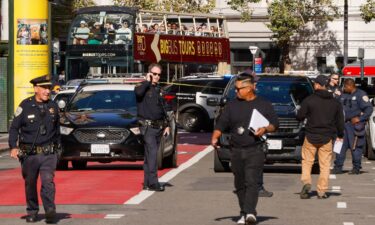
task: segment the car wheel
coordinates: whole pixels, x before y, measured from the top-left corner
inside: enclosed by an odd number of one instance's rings
[[[68,168],[68,161],[66,160],[59,160],[59,161],[56,168],[58,170],[67,170]]]
[[[372,146],[371,137],[371,136],[366,140],[367,142],[367,148],[366,152],[367,154],[367,158],[370,160],[375,160],[375,158],[374,147]]]
[[[164,139],[162,138],[160,142],[160,143],[157,155],[157,168],[159,169],[163,169],[163,154],[164,144],[165,146],[164,142]]]
[[[196,110],[194,110],[185,112],[181,115],[181,119],[180,124],[186,131],[191,132],[195,132],[200,131],[204,122],[204,116],[200,112]]]
[[[81,170],[86,168],[87,164],[87,161],[82,161],[74,160],[73,162],[72,160],[72,165],[73,169]]]
[[[227,162],[221,161],[218,155],[218,153],[215,149],[214,151],[214,171],[217,172],[230,172],[231,170],[229,164],[229,162]]]
[[[163,168],[177,168],[177,129],[175,133],[174,140],[173,149],[171,154],[163,159]]]

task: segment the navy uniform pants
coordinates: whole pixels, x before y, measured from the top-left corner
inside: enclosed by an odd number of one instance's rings
[[[157,173],[158,169],[157,162],[157,155],[159,148],[162,130],[161,128],[157,129],[153,128],[150,126],[142,126],[141,128],[141,132],[143,135],[145,152],[144,153],[144,163],[143,167],[144,171],[144,186],[149,186],[158,185],[158,178]]]
[[[361,160],[363,152],[363,149],[366,144],[365,136],[361,136],[357,137],[357,143],[355,143],[355,137],[354,128],[352,124],[348,122],[346,124],[345,122],[345,127],[343,145],[340,154],[336,154],[336,159],[334,163],[335,165],[334,167],[339,170],[342,170],[346,157],[346,153],[349,148],[351,150],[352,158],[353,169],[361,170]],[[356,144],[355,146],[353,145]]]
[[[44,154],[28,155],[21,163],[22,167],[22,175],[24,179],[25,183],[25,187],[27,207],[27,213],[30,215],[36,215],[39,210],[38,196],[37,189],[37,183],[38,177],[40,174],[41,182],[41,188],[40,193],[43,205],[45,211],[56,210],[55,201],[55,193],[54,174],[56,169],[57,161],[57,154],[52,154],[46,155]]]
[[[236,148],[232,147],[231,156],[231,168],[234,175],[234,179],[235,191],[237,195],[241,211],[241,214],[252,214],[256,215],[256,208],[258,200],[258,192],[259,178],[263,170],[264,165],[265,155],[262,148],[260,144],[259,146],[248,147],[242,148]]]

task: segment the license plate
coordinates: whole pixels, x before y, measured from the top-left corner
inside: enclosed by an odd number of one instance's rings
[[[270,150],[281,150],[282,148],[282,140],[272,140],[268,139],[267,142],[269,151]]]
[[[109,145],[103,144],[92,144],[91,147],[91,153],[94,154],[109,154],[110,152],[110,150]]]

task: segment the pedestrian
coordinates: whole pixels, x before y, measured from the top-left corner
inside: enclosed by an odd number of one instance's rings
[[[35,96],[24,99],[16,110],[14,117],[9,130],[9,146],[11,150],[11,157],[17,159],[21,162],[22,171],[22,175],[25,181],[25,186],[27,209],[27,213],[26,222],[36,222],[39,209],[37,186],[38,177],[40,176],[42,185],[41,186],[40,194],[45,212],[46,223],[54,223],[56,214],[54,175],[57,163],[57,149],[60,144],[59,121],[59,111],[56,103],[49,99],[50,95],[51,81],[50,76],[46,75],[30,80],[34,87]],[[17,147],[17,140],[19,143]]]
[[[256,224],[256,209],[259,192],[258,193],[259,178],[263,170],[265,156],[264,152],[265,142],[262,136],[267,133],[274,132],[278,126],[278,118],[270,102],[255,95],[257,75],[247,72],[243,72],[237,76],[235,83],[237,98],[233,99],[226,105],[217,121],[211,140],[211,143],[216,149],[219,138],[223,132],[229,131],[231,138],[230,144],[231,152],[231,166],[234,176],[234,180],[235,192],[238,198],[240,209],[240,218],[236,224]],[[268,126],[260,128],[253,132],[248,128],[251,117],[255,109],[261,113],[269,122]]]
[[[318,155],[320,173],[317,185],[317,189],[318,199],[325,199],[329,197],[327,193],[330,169],[332,158],[333,141],[342,142],[344,134],[344,118],[342,106],[338,100],[334,98],[332,94],[326,88],[328,81],[327,77],[320,75],[315,78],[314,85],[315,93],[306,98],[302,103],[297,115],[297,119],[302,120],[306,119],[305,132],[305,137],[302,149],[302,169],[301,180],[303,183],[303,187],[299,197],[302,199],[306,199],[310,198],[310,193],[312,181],[311,178],[311,171],[317,155]]]
[[[327,88],[328,92],[332,93],[334,97],[335,98],[339,98],[341,96],[342,92],[340,89],[339,84],[339,75],[336,73],[332,73],[329,77],[329,82],[327,86]]]
[[[137,111],[138,119],[141,125],[141,132],[143,136],[145,153],[144,154],[144,177],[143,190],[163,191],[166,189],[158,182],[157,171],[157,155],[161,138],[161,135],[168,136],[170,132],[170,128],[168,126],[168,117],[165,106],[164,100],[161,96],[161,90],[159,84],[162,68],[159,64],[154,63],[149,66],[145,81],[144,81],[135,87],[135,91],[137,103]]]
[[[336,159],[334,163],[334,168],[332,172],[335,174],[343,174],[343,166],[346,156],[347,149],[351,149],[353,169],[348,173],[356,175],[360,174],[361,166],[361,160],[364,146],[366,146],[365,127],[366,122],[369,118],[373,111],[373,106],[368,97],[366,93],[362,90],[356,88],[354,79],[346,79],[344,83],[344,93],[341,95],[340,100],[344,110],[345,120],[345,124],[344,139],[342,148],[339,154],[336,154]]]

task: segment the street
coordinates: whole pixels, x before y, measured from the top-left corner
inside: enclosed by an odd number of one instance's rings
[[[90,164],[87,170],[80,170],[57,171],[55,180],[57,189],[56,199],[59,224],[128,224],[193,225],[197,224],[208,225],[235,224],[239,214],[239,210],[236,197],[233,193],[233,175],[229,173],[213,173],[213,155],[212,148],[208,146],[210,133],[181,133],[179,137],[179,168],[172,170],[165,170],[159,171],[160,181],[166,183],[166,192],[157,193],[141,190],[142,172],[141,162],[134,163]],[[331,175],[330,184],[330,197],[325,200],[318,200],[316,194],[309,200],[300,200],[299,195],[302,185],[299,180],[300,174],[300,166],[295,164],[287,164],[267,165],[265,169],[265,188],[274,192],[273,198],[260,198],[258,205],[258,224],[267,225],[309,225],[315,224],[336,225],[340,224],[349,225],[366,225],[375,224],[375,213],[373,209],[375,178],[375,162],[367,161],[364,157],[363,162],[363,173],[358,176],[345,174],[339,175]],[[18,162],[10,159],[8,153],[1,155],[0,162],[0,216],[1,224],[8,225],[24,224],[25,208],[23,183]],[[44,224],[44,211],[41,204],[38,224]],[[351,169],[351,159],[347,158],[345,170]],[[313,175],[313,191],[315,190],[317,175]]]

